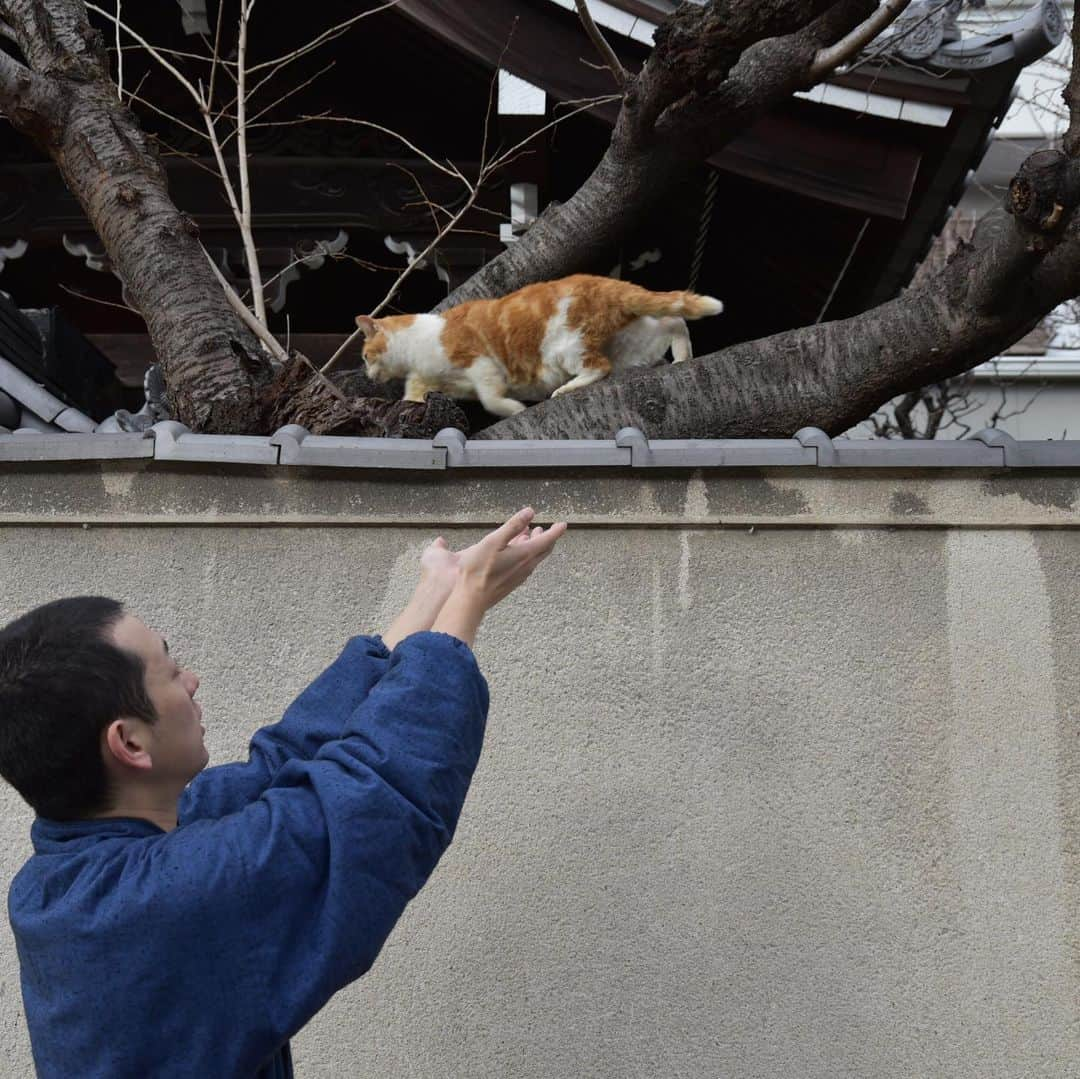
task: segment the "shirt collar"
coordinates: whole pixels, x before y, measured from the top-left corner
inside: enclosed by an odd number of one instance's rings
[[[167,834],[156,824],[143,818],[120,817],[59,821],[41,817],[36,817],[31,828],[31,838],[36,854],[55,853],[79,848],[101,839],[110,838],[139,838]]]

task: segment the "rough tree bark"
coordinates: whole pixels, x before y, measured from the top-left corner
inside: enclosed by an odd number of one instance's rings
[[[1,0],[0,13],[13,30],[26,66],[5,55],[0,59],[0,106],[11,122],[51,156],[100,237],[132,303],[143,316],[166,379],[174,412],[193,428],[230,431],[255,429],[260,419],[259,394],[273,373],[268,359],[231,309],[206,263],[194,221],[176,208],[168,195],[166,175],[155,149],[128,108],[119,102],[100,35],[89,24],[82,0]]]
[[[634,425],[653,438],[726,437],[787,437],[808,424],[838,435],[894,397],[970,369],[1000,353],[1026,333],[1054,307],[1080,292],[1080,225],[1073,214],[1080,196],[1080,105],[1080,19],[1073,25],[1073,74],[1063,95],[1072,113],[1065,154],[1033,154],[1013,180],[1006,206],[983,219],[970,244],[963,245],[946,267],[892,301],[850,319],[800,329],[734,346],[684,365],[633,372],[538,405],[479,433],[485,439],[562,438],[610,438],[620,426]],[[790,53],[780,64],[789,83],[797,83],[806,56]],[[748,50],[724,82],[731,82],[751,54]],[[770,75],[760,72],[751,81],[760,90]]]
[[[94,227],[124,285],[127,299],[143,317],[164,374],[172,413],[194,430],[234,433],[266,432],[288,422],[301,422],[317,433],[429,436],[443,426],[465,423],[462,412],[438,395],[426,405],[351,396],[334,387],[299,356],[279,372],[229,304],[201,246],[195,221],[175,207],[168,193],[166,173],[151,139],[142,131],[133,113],[119,101],[100,34],[90,26],[83,0],[0,0],[0,16],[11,30],[25,64],[0,51],[0,108],[11,123],[51,156]]]
[[[595,261],[674,183],[772,107],[795,91],[810,88],[818,80],[809,74],[817,54],[864,21],[877,8],[876,0],[714,0],[705,8],[684,4],[657,30],[654,49],[642,71],[628,81],[609,147],[591,176],[567,203],[548,208],[521,239],[454,291],[436,310],[442,310],[468,300],[500,296],[534,282],[566,276]]]
[[[805,424],[841,431],[896,395],[977,365],[1011,343],[1063,299],[1080,291],[1080,231],[1075,222],[1078,125],[1075,115],[1064,156],[1034,165],[1013,187],[1012,215],[992,214],[938,277],[863,316],[740,345],[678,367],[637,373],[543,403],[486,430],[482,437],[606,437],[630,423],[654,437],[789,435]],[[168,199],[163,169],[131,114],[118,103],[98,37],[88,24],[83,0],[0,0],[0,15],[11,25],[26,64],[0,53],[0,109],[51,154],[99,234],[148,325],[181,419],[198,429],[261,431],[294,417],[320,416],[334,430],[367,425],[388,433],[424,430],[425,415],[442,422],[446,402],[432,401],[387,419],[292,367],[273,379],[270,365],[226,302],[206,263],[192,225]],[[704,6],[683,4],[657,31],[655,47],[642,71],[628,80],[610,146],[592,176],[570,201],[547,212],[519,241],[448,298],[444,307],[467,299],[504,294],[528,283],[577,271],[610,245],[671,184],[775,104],[821,79],[821,56],[876,12],[877,0],[713,0]],[[1066,100],[1080,94],[1075,69]]]

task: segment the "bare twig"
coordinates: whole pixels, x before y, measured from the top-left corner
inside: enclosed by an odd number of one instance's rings
[[[895,21],[910,4],[912,0],[883,0],[882,4],[870,17],[835,44],[819,51],[811,67],[810,76],[816,80],[820,80],[846,61],[857,55],[859,51],[881,34],[885,29]]]
[[[913,35],[919,28],[942,12],[949,4],[951,0],[942,0],[937,6],[929,9],[909,23],[905,27],[886,38],[878,47],[863,54],[856,63],[846,66],[849,73],[888,54],[889,63],[908,68],[938,79],[949,77],[949,71],[933,72],[928,69],[925,64],[913,63],[907,60],[896,51],[896,45],[901,41]]]
[[[204,248],[204,253],[231,306],[245,324],[275,358],[282,362],[287,362],[289,358],[288,354],[263,323],[259,322],[223,275],[211,256]]]
[[[450,233],[454,231],[458,223],[474,205],[485,182],[498,170],[514,159],[528,143],[549,129],[598,104],[617,99],[622,95],[609,95],[582,106],[554,120],[531,134],[517,144],[489,161],[487,155],[488,124],[485,124],[480,167],[476,181],[470,184],[458,170],[454,170],[468,189],[468,198],[462,207],[444,224],[435,237],[422,252],[418,253],[396,280],[387,294],[371,313],[371,317],[375,317],[389,305],[405,281],[414,271]],[[324,375],[334,367],[347,350],[359,337],[362,331],[356,329],[340,346],[320,370]],[[430,161],[429,155],[421,155]]]
[[[252,221],[252,200],[247,145],[247,49],[249,20],[257,0],[244,0],[240,13],[238,55],[237,106],[237,153],[241,193],[241,216],[239,224],[247,258],[256,319],[265,326],[267,322],[265,297],[253,234]]]
[[[364,127],[390,136],[398,140],[434,168],[464,183],[469,184],[461,171],[451,164],[443,165],[419,148],[407,138],[394,130],[370,121],[354,118],[303,114],[295,121],[286,121],[276,125],[259,125],[263,126],[286,126],[318,120],[328,122],[348,124]]]
[[[204,139],[208,138],[206,132],[200,130],[161,108],[148,99],[141,96],[137,91],[129,92],[128,99],[129,104],[135,102],[147,108],[192,134]]]
[[[606,65],[613,75],[618,86],[624,88],[629,80],[630,76],[621,63],[618,57],[593,19],[587,4],[587,0],[575,0],[578,15],[587,34],[603,58]]]
[[[62,290],[78,298],[101,305],[117,308],[133,314],[142,319],[142,314],[126,303],[118,303],[80,292],[61,283],[58,287]]]
[[[293,87],[283,94],[272,103],[262,108],[253,116],[248,119],[246,126],[249,131],[255,127],[270,126],[258,123],[260,118],[297,93],[303,90],[316,80],[335,66],[336,61],[332,61],[305,81]],[[227,146],[234,135],[227,135],[222,142],[223,147]],[[249,92],[249,99],[253,95]]]
[[[213,98],[217,71],[219,70],[220,47],[221,32],[225,3],[219,2],[216,22],[209,84],[207,94],[207,108],[212,109]]]
[[[121,12],[122,0],[116,0],[116,16],[115,37],[117,56],[117,82],[118,98],[122,103],[123,99],[123,51],[121,47]]]
[[[171,73],[199,106],[203,104],[201,95],[189,79],[167,60],[160,49],[150,43],[128,24],[119,19],[116,15],[87,0],[85,5],[88,10],[96,13],[114,23],[137,42],[153,59]]]
[[[502,167],[520,153],[528,143],[540,135],[569,119],[579,114],[604,104],[620,100],[622,95],[613,94],[595,98],[577,108],[554,119],[531,134],[514,147],[506,151],[499,157],[495,159],[490,167],[492,171]]]
[[[360,13],[336,25],[297,49],[289,53],[252,66],[247,73],[252,75],[260,71],[271,68],[280,68],[343,34],[360,20],[372,16],[397,5],[400,0],[390,0],[378,7]]]
[[[208,55],[179,50],[156,44],[155,48],[164,55],[175,58],[193,60],[208,64],[212,62],[212,58]],[[121,46],[123,52],[136,52],[140,53],[145,51],[144,46],[137,42]],[[128,24],[122,24],[121,28],[126,31]],[[110,14],[110,19],[115,22],[115,16]]]

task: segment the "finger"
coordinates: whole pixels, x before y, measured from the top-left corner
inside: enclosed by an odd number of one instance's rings
[[[510,545],[520,544],[542,533],[543,531],[542,527],[536,526],[530,531],[527,530],[522,532],[511,541]]]
[[[447,541],[443,536],[439,536],[434,540],[433,546],[439,547],[445,549],[448,547]]]
[[[485,541],[501,548],[509,544],[512,539],[528,527],[536,512],[530,507],[525,507],[517,512],[502,525],[485,537]]]
[[[556,522],[545,531],[541,530],[539,535],[535,533],[528,541],[528,545],[533,552],[548,553],[567,530],[567,522]]]

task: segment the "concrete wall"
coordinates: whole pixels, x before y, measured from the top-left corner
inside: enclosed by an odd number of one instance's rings
[[[243,756],[247,738],[331,659],[347,634],[381,627],[406,596],[421,546],[440,530],[463,543],[525,501],[576,524],[529,587],[490,616],[478,650],[493,691],[488,743],[454,845],[365,980],[338,996],[294,1043],[302,1077],[756,1079],[1070,1077],[1080,1061],[1080,664],[1080,475],[783,472],[692,475],[443,473],[433,477],[237,472],[223,476],[137,464],[0,468],[0,622],[56,595],[98,591],[128,600],[200,674],[213,761]],[[0,932],[0,1054],[6,1075],[30,1074],[14,950],[6,924]],[[29,813],[6,787],[0,795],[0,873],[8,880],[28,854]]]

